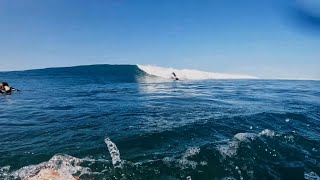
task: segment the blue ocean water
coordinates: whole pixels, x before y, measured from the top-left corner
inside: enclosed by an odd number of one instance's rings
[[[166,80],[147,74],[134,65],[95,65],[64,68],[58,68],[0,73],[0,81],[5,81],[22,91],[9,95],[0,95],[0,179],[26,179],[38,173],[41,169],[50,168],[60,169],[82,179],[305,179],[319,179],[320,171],[320,81],[274,80],[224,80],[176,81]]]

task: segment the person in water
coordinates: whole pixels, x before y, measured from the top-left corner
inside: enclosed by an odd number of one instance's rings
[[[8,83],[5,82],[1,82],[0,85],[0,93],[3,94],[11,94],[12,91],[20,91],[14,88],[15,87],[10,87]]]
[[[179,77],[178,79],[176,75],[173,71],[172,73],[174,77],[172,78],[175,80],[179,80]]]

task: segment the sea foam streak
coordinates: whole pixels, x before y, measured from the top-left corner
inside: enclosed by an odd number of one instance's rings
[[[230,140],[229,140],[227,144],[225,144],[218,146],[218,150],[224,158],[225,157],[231,157],[236,155],[239,147],[240,145],[240,143],[248,143],[255,140],[260,136],[272,137],[276,135],[274,131],[268,129],[264,129],[264,130],[257,134],[253,133],[238,133]]]
[[[182,69],[167,68],[155,66],[147,65],[137,65],[139,69],[151,75],[157,76],[163,78],[171,78],[172,76],[172,71],[176,74],[178,78],[184,80],[184,79],[191,80],[197,80],[216,79],[256,79],[257,77],[247,75],[231,74],[214,73],[201,71],[198,70]]]
[[[121,168],[122,166],[121,160],[120,157],[120,153],[116,145],[108,138],[105,139],[105,143],[106,143],[110,154],[112,159],[112,163],[115,168]]]

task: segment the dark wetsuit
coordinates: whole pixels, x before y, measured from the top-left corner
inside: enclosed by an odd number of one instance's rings
[[[178,79],[176,75],[173,71],[172,75],[173,74],[175,80],[179,80],[179,77]]]
[[[8,83],[4,82],[0,83],[0,94],[11,94],[12,91],[20,91],[14,88],[9,86]],[[9,88],[7,91],[5,87],[9,87]]]

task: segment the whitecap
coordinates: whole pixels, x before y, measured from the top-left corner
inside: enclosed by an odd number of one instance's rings
[[[228,142],[228,144],[221,145],[217,147],[217,149],[223,157],[228,157],[226,156],[230,157],[235,156],[237,154],[237,150],[239,146],[239,142],[233,140],[233,141]]]
[[[0,167],[0,179],[9,179],[9,178],[11,174],[9,172],[11,167],[9,166],[3,166],[5,167]]]
[[[257,135],[253,133],[238,133],[233,137],[236,139],[240,141],[244,141],[249,142],[247,141],[254,140],[257,136]]]
[[[195,161],[188,159],[200,153],[200,148],[198,147],[190,147],[192,148],[188,148],[182,155],[181,158],[167,157],[163,158],[162,160],[165,165],[170,166],[172,165],[180,168],[183,169],[189,168],[196,169],[199,163]],[[202,162],[201,165],[204,164],[206,165],[206,162]]]
[[[48,162],[44,162],[37,165],[32,165],[26,166],[12,173],[15,178],[20,179],[27,179],[31,177],[36,176],[39,172],[44,170],[45,169],[49,170],[53,170],[57,172],[62,176],[60,177],[65,177],[65,179],[69,179],[69,178],[74,176],[71,176],[78,173],[80,177],[82,174],[86,174],[90,173],[90,169],[85,167],[80,166],[80,165],[83,161],[81,159],[73,157],[69,155],[63,154],[57,154],[59,155],[54,155]],[[44,171],[45,174],[48,171]]]
[[[304,175],[304,179],[309,180],[320,180],[320,177],[314,172],[305,172]]]
[[[165,163],[163,164],[166,164],[168,166],[170,166],[172,162],[174,162],[175,159],[171,157],[166,157],[161,160]]]
[[[185,69],[181,69],[167,68],[149,65],[137,65],[139,69],[151,75],[152,75],[163,78],[168,78],[166,79],[172,78],[172,71],[176,74],[178,78],[184,80],[184,79],[189,80],[196,80],[215,79],[256,79],[256,77],[247,75],[233,74],[226,74],[218,73],[206,72],[197,70]]]
[[[196,169],[196,168],[198,164],[197,162],[187,159],[189,158],[200,153],[200,148],[198,147],[190,147],[192,148],[188,148],[183,155],[181,159],[178,160],[178,163],[181,168],[184,169],[188,167],[191,167],[192,169]]]
[[[185,168],[191,167],[192,169],[196,169],[196,168],[198,164],[197,162],[186,159],[181,159],[179,160],[178,161],[179,166],[178,164],[178,166],[182,169],[187,169]]]
[[[233,138],[232,140],[228,141],[228,143],[227,144],[219,145],[217,148],[217,149],[223,157],[231,157],[236,155],[237,153],[237,151],[241,142],[249,142],[256,139],[257,138],[257,134],[251,133],[237,133]]]
[[[187,158],[195,155],[199,153],[200,152],[200,148],[198,147],[191,147],[190,149],[189,147],[183,155],[183,158]]]
[[[275,132],[271,130],[267,129],[265,129],[258,134],[260,135],[265,135],[263,136],[273,137],[275,134]]]

